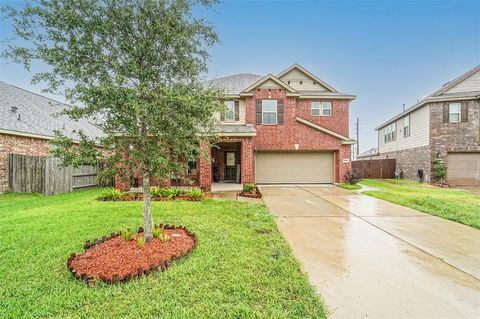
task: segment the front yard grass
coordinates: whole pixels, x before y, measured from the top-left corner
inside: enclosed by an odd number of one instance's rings
[[[418,210],[424,212],[464,224],[475,228],[480,229],[480,195],[477,195],[463,191],[445,188],[440,188],[408,180],[376,180],[366,179],[359,182],[364,185],[379,189],[362,192],[365,194]]]
[[[87,190],[77,192],[46,197],[41,195],[13,194],[0,194],[0,318],[179,318],[325,318],[325,308],[290,252],[288,245],[276,228],[273,218],[264,206],[231,201],[206,200],[202,202],[153,202],[152,209],[155,222],[186,226],[198,235],[199,245],[187,258],[177,261],[165,273],[155,273],[123,284],[109,285],[99,283],[94,289],[73,278],[66,268],[66,261],[71,252],[81,252],[84,242],[129,227],[134,228],[142,225],[142,202],[101,202],[94,199],[100,194],[100,190]]]
[[[357,190],[362,188],[361,185],[357,184],[341,183],[343,184],[338,184],[337,186],[344,189],[351,190]]]

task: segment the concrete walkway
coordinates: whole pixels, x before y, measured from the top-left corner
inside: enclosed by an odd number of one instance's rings
[[[330,311],[330,318],[480,318],[480,231],[469,227],[364,195],[330,186],[262,186],[261,190],[266,204],[277,219],[278,227],[287,239],[318,292],[324,299]]]

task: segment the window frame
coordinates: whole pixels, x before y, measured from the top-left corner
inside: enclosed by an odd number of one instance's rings
[[[329,117],[333,115],[333,105],[332,101],[312,101],[310,107],[311,105],[311,109],[310,113],[312,116],[316,116]],[[325,110],[329,110],[329,114],[325,114],[324,112]],[[314,114],[314,110],[317,111],[318,109],[318,114]],[[327,108],[324,106],[328,105],[329,107]],[[314,107],[314,105],[317,106],[318,104],[318,107]]]
[[[278,125],[278,101],[275,99],[262,99],[262,125]],[[274,101],[275,103],[275,111],[265,111],[264,108],[264,102],[267,101]],[[275,123],[265,123],[264,119],[264,115],[266,114],[275,114]]]
[[[384,143],[388,143],[396,140],[397,136],[396,131],[397,127],[396,126],[396,121],[388,125],[384,128]]]
[[[233,100],[229,100],[225,101],[226,110],[225,110],[223,118],[224,118],[223,122],[235,122],[235,101]],[[228,115],[231,111],[232,117],[233,118],[228,118],[227,113]],[[231,104],[231,110],[230,107],[230,102]]]
[[[461,118],[461,103],[455,102],[453,103],[449,103],[448,108],[448,122],[451,123],[460,123],[462,119]],[[458,114],[458,121],[452,121],[452,115],[455,115]],[[458,106],[458,112],[452,112],[452,106]]]
[[[411,132],[410,115],[408,115],[403,118],[403,137],[405,138],[410,136]],[[408,120],[408,125],[405,125],[405,120]]]
[[[322,101],[321,108],[321,116],[325,116],[328,117],[333,115],[333,103],[330,101]],[[325,106],[328,102],[329,107],[328,110],[329,110],[329,114],[327,115],[323,112],[326,110]]]
[[[319,101],[312,101],[311,104],[311,115],[314,116],[321,116],[322,107],[322,103]],[[314,110],[318,111],[318,114],[314,114]],[[314,107],[314,105],[318,105],[318,107]]]

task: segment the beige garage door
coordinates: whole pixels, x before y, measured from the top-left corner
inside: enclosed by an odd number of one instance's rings
[[[454,185],[461,185],[480,186],[480,153],[448,153],[447,160],[447,180],[449,184]]]
[[[261,183],[265,184],[270,183],[334,183],[334,157],[333,152],[297,152],[293,153],[283,152],[255,152],[255,177],[256,183]]]

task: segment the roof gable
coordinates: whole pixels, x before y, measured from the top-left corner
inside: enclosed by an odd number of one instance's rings
[[[247,88],[243,90],[240,94],[247,94],[256,88],[266,83],[271,86],[273,84],[275,84],[289,92],[290,92],[290,95],[299,95],[299,93],[294,89],[273,75],[272,74],[268,74],[251,85]]]
[[[440,89],[434,92],[431,96],[439,96],[444,94],[475,91],[480,91],[480,64],[474,68],[458,77],[452,81],[446,84]]]
[[[299,65],[299,64],[296,63],[284,70],[277,75],[277,78],[281,79],[283,81],[288,81],[289,75],[293,75],[298,78],[298,74],[302,74],[318,83],[320,85],[319,89],[322,90],[326,90],[332,92],[337,92],[337,90],[316,76],[306,69]]]

